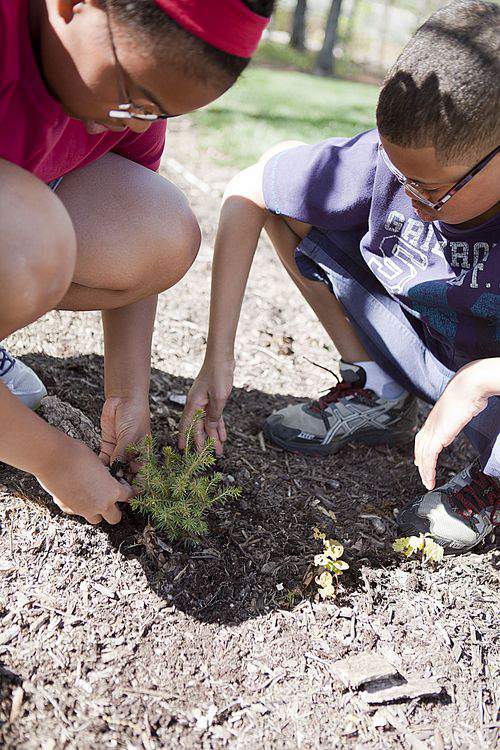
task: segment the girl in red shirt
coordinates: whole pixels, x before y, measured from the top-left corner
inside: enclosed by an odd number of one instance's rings
[[[0,348],[0,419],[10,427],[2,433],[0,460],[36,475],[64,511],[82,516],[92,523],[117,523],[121,516],[117,503],[131,498],[131,488],[114,480],[105,467],[150,430],[148,400],[152,333],[158,293],[178,283],[195,259],[200,241],[200,230],[184,196],[174,185],[156,173],[164,144],[165,119],[197,109],[218,97],[233,84],[255,50],[272,9],[271,0],[15,0],[0,0],[0,277],[2,285],[1,340],[53,309],[102,311],[105,349],[105,400],[101,421],[102,428],[101,461],[85,446],[49,426],[31,410],[46,392],[41,382],[31,370]]]

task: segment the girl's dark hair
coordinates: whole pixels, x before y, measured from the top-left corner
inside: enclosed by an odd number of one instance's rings
[[[161,56],[162,61],[166,61],[183,72],[193,75],[202,80],[219,80],[229,85],[235,81],[250,62],[250,58],[239,57],[220,50],[188,32],[168,16],[155,4],[154,0],[102,0],[117,21],[132,27],[140,33],[145,43]],[[241,2],[257,14],[267,18],[271,16],[276,0],[241,0]]]

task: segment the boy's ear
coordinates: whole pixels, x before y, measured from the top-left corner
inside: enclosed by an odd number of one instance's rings
[[[57,0],[57,12],[59,16],[63,19],[66,24],[70,23],[73,18],[74,14],[74,7],[78,4],[83,0]]]

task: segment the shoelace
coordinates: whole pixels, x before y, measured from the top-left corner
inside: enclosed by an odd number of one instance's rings
[[[3,347],[0,347],[0,376],[4,375],[13,367],[15,362],[14,358],[10,355],[8,353]]]
[[[462,506],[464,512],[458,511],[468,519],[475,513],[480,513],[490,507],[492,508],[491,513],[491,523],[497,526],[500,522],[500,488],[498,488],[493,480],[482,472],[478,470],[471,476],[471,480],[465,486],[455,493],[454,499]]]
[[[337,374],[328,368],[313,361],[305,357],[306,360],[315,366],[328,372],[334,377],[337,382],[325,395],[312,402],[310,407],[312,411],[322,411],[329,405],[336,402],[342,398],[352,395],[359,395],[370,396],[371,392],[363,388],[342,381],[338,378]]]

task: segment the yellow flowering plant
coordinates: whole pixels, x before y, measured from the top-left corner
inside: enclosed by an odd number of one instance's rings
[[[313,536],[315,540],[321,540],[323,543],[323,552],[314,557],[314,565],[323,570],[316,576],[315,580],[318,586],[318,592],[323,599],[335,597],[337,590],[337,582],[338,576],[342,575],[345,570],[349,569],[348,563],[341,559],[344,552],[344,547],[339,541],[332,539],[327,539],[325,534],[316,527],[313,530]]]
[[[429,533],[420,533],[419,536],[402,537],[395,540],[392,546],[394,551],[399,553],[408,558],[415,554],[422,553],[422,558],[424,562],[429,562],[438,563],[442,561],[444,553],[443,547],[436,542]]]

